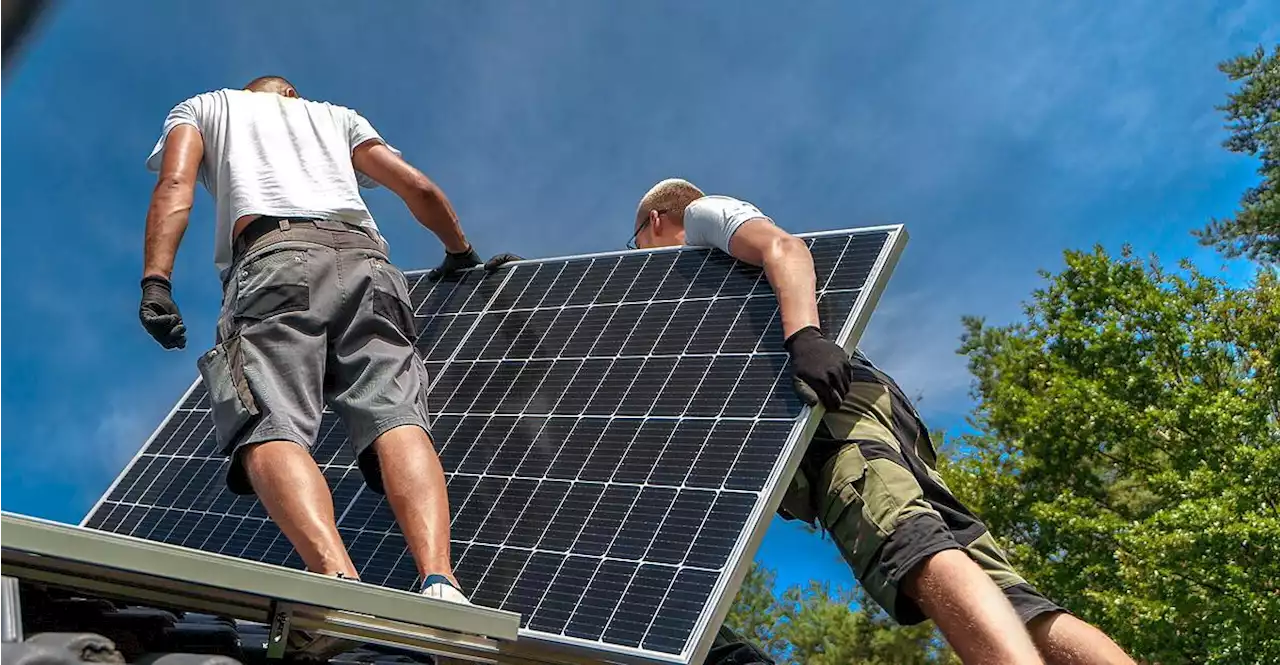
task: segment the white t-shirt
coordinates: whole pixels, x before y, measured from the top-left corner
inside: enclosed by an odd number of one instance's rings
[[[750,203],[730,197],[714,195],[698,198],[686,207],[683,218],[685,234],[685,244],[690,245],[717,248],[730,255],[729,245],[731,238],[744,223],[754,219],[762,219],[772,223],[771,219],[763,214],[758,208]]]
[[[369,122],[353,110],[332,104],[269,93],[226,89],[199,94],[176,105],[165,119],[162,134],[146,162],[149,171],[160,170],[166,137],[177,125],[190,124],[201,132],[205,152],[199,171],[200,181],[216,200],[215,262],[220,274],[229,268],[232,260],[231,238],[235,221],[246,215],[294,216],[343,221],[376,229],[375,223],[359,192],[359,186],[376,187],[374,181],[355,171],[351,161],[352,150],[368,140],[382,140]]]

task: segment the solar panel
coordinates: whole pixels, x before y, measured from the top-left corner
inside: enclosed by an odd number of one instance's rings
[[[689,662],[705,653],[816,423],[793,393],[775,297],[762,271],[712,249],[680,248],[517,262],[489,276],[476,269],[458,279],[432,283],[410,272],[419,353],[429,370],[432,432],[448,478],[455,571],[474,603],[522,614],[521,639],[616,662]],[[302,567],[301,560],[255,498],[232,495],[223,485],[227,462],[217,454],[207,393],[197,380],[85,519],[85,526],[286,566]],[[333,491],[339,529],[364,582],[406,589],[416,588],[416,571],[384,498],[363,487],[340,420],[327,409],[314,453]],[[848,349],[855,345],[906,238],[901,226],[818,233],[804,236],[814,258],[822,326]]]

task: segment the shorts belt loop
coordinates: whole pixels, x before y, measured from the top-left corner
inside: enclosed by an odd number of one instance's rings
[[[288,231],[290,228],[290,223],[288,219],[281,219],[279,222],[279,227],[281,231]]]

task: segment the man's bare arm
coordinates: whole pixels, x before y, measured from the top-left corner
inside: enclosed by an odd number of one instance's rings
[[[144,277],[157,276],[170,279],[177,251],[188,224],[193,202],[195,187],[204,147],[200,132],[193,126],[184,124],[176,127],[166,136],[163,160],[147,213],[144,250]]]
[[[762,266],[778,300],[781,313],[784,339],[807,326],[819,327],[819,317],[816,303],[814,266],[810,252],[804,242],[764,219],[747,221],[734,233],[730,241],[730,252],[734,257],[757,266]]]
[[[440,239],[448,252],[459,253],[467,251],[469,247],[456,213],[442,190],[424,174],[397,155],[380,141],[372,140],[357,146],[352,155],[353,166],[359,171],[393,192],[403,200],[415,218]]]
[[[779,303],[785,346],[790,354],[794,375],[793,386],[802,399],[812,406],[821,403],[828,409],[838,409],[850,385],[852,370],[849,358],[841,347],[822,335],[816,301],[815,284],[816,280],[812,257],[805,243],[764,219],[754,219],[743,224],[733,235],[729,244],[730,253],[740,260],[763,267]]]

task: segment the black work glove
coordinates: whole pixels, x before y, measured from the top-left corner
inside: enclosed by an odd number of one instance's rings
[[[490,258],[485,264],[485,272],[490,273],[494,272],[508,262],[524,260],[522,257],[511,253],[501,253]]]
[[[446,251],[445,257],[439,266],[429,271],[426,276],[429,281],[434,282],[449,277],[483,263],[473,247],[469,246],[464,252],[455,253]]]
[[[147,276],[141,281],[142,295],[139,314],[142,325],[150,335],[166,349],[185,348],[186,342],[186,329],[177,306],[172,297],[171,285],[168,279],[158,276]]]
[[[785,347],[790,354],[793,368],[793,388],[802,400],[811,407],[821,403],[829,410],[838,409],[851,383],[853,367],[847,353],[837,344],[825,338],[817,327],[809,326],[796,332],[786,340]]]

